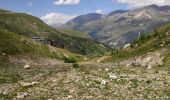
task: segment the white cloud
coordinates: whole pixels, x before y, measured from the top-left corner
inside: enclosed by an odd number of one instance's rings
[[[50,13],[40,18],[44,21],[44,22],[50,25],[64,24],[65,23],[75,17],[77,16],[75,16],[67,15],[59,13]]]
[[[153,4],[162,5],[169,5],[170,4],[170,0],[116,0],[120,3],[128,4],[130,8],[131,7],[138,7],[145,6]]]
[[[53,3],[56,5],[72,5],[79,4],[80,0],[58,0]]]
[[[96,13],[103,14],[104,14],[105,11],[100,9],[98,9],[97,8]]]
[[[33,4],[33,2],[29,2],[28,5],[28,6],[32,6]]]

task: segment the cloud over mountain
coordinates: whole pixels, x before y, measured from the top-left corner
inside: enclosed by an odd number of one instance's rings
[[[58,0],[53,3],[56,5],[72,5],[79,4],[80,0]]]
[[[60,24],[64,24],[65,23],[71,19],[75,17],[77,16],[75,16],[67,15],[59,13],[50,13],[46,15],[41,17],[42,20],[46,23],[50,25]]]
[[[104,14],[105,11],[101,9],[97,9],[96,12],[96,13],[103,14]]]

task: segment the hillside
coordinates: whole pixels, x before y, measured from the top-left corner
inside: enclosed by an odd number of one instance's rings
[[[164,63],[166,64],[170,64],[170,55],[169,57],[170,51],[170,24],[168,24],[166,25],[161,27],[157,29],[153,32],[148,35],[143,35],[138,39],[134,41],[131,45],[132,46],[130,46],[119,51],[117,53],[113,53],[113,61],[120,61],[135,57],[147,54],[148,53],[156,52],[159,51],[163,51],[159,53],[164,55],[162,55],[164,58]],[[159,54],[158,52],[157,54]]]
[[[108,54],[110,50],[110,48],[104,46],[92,40],[91,40],[84,38],[75,37],[60,33],[60,32],[50,27],[40,20],[40,19],[30,15],[22,13],[18,13],[10,12],[6,11],[8,12],[3,13],[5,12],[0,13],[0,29],[6,30],[10,32],[12,32],[32,38],[33,36],[37,36],[44,37],[50,39],[63,41],[66,49],[73,52],[82,54],[92,56],[96,56],[101,55]],[[91,46],[88,45],[91,44]]]
[[[69,36],[80,37],[81,38],[92,39],[92,37],[87,33],[74,30],[68,30],[62,29],[64,30],[60,29],[57,29],[58,31],[64,34],[67,34]]]
[[[16,57],[19,56],[24,56],[32,58],[52,58],[60,60],[64,60],[65,57],[70,58],[74,57],[75,59],[80,60],[82,60],[86,57],[76,54],[72,53],[66,50],[53,47],[45,45],[41,43],[39,43],[28,38],[24,36],[19,35],[15,33],[9,32],[2,30],[0,30],[0,56],[4,55],[3,56],[5,57],[12,56]],[[0,60],[1,63],[5,63],[6,62],[1,62]],[[0,57],[2,58],[4,57]]]
[[[147,6],[139,8],[134,8],[127,11],[120,10],[111,12],[111,13],[107,15],[107,16],[97,20],[91,21],[87,23],[78,25],[82,27],[76,28],[73,27],[72,29],[77,29],[77,30],[89,33],[94,39],[103,43],[113,48],[117,48],[122,47],[126,44],[132,42],[142,34],[146,34],[151,32],[155,29],[167,24],[170,22],[170,15],[169,17],[170,10],[170,6],[164,6],[151,5]]]
[[[62,28],[71,29],[78,30],[85,24],[89,22],[97,20],[102,18],[104,16],[102,14],[94,13],[91,13],[87,14],[78,16],[75,18],[74,18],[68,22],[64,25],[63,24]]]

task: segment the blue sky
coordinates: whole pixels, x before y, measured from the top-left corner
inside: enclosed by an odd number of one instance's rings
[[[28,13],[38,17],[45,21],[47,24],[51,24],[60,23],[62,24],[71,19],[79,15],[84,14],[95,12],[101,13],[105,13],[106,14],[112,11],[119,9],[130,9],[130,8],[143,6],[153,4],[163,5],[170,4],[170,0],[0,0],[0,9],[12,10],[12,11]]]
[[[40,17],[52,12],[60,13],[64,14],[73,15],[78,15],[87,13],[96,12],[97,9],[100,9],[107,13],[117,9],[126,9],[128,8],[126,4],[119,3],[115,0],[82,0],[78,3],[80,4],[64,5],[64,4],[59,5],[55,5],[54,2],[58,0],[0,0],[0,7],[1,9],[5,9],[14,11],[21,12],[30,13],[38,17]]]

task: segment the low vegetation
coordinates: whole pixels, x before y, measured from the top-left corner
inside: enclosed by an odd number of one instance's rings
[[[93,38],[87,33],[82,32],[73,30],[66,30],[62,29],[64,30],[57,30],[60,32],[64,34],[66,34],[70,36],[78,37],[82,38],[91,39]]]
[[[23,35],[27,37],[31,38],[34,36],[44,37],[47,39],[52,39],[58,41],[58,40],[63,41],[65,45],[65,49],[66,49],[72,52],[81,54],[85,55],[94,56],[98,56],[107,54],[112,50],[104,45],[102,46],[98,43],[97,42],[85,37],[89,37],[88,34],[70,30],[68,31],[64,30],[63,32],[68,34],[64,34],[55,29],[54,29],[47,25],[42,21],[40,19],[30,15],[22,13],[17,13],[6,11],[7,12],[2,11],[0,14],[0,29],[19,34],[19,35]],[[80,35],[76,37],[74,36],[78,34]],[[67,35],[69,34],[75,34],[73,35]]]
[[[75,57],[64,57],[63,59],[65,63],[76,63],[77,61]]]
[[[58,59],[62,60],[64,56],[65,57],[70,57],[76,59],[80,61],[80,60],[84,60],[85,56],[80,55],[72,53],[66,50],[58,48],[53,47],[39,43],[28,38],[11,32],[8,32],[4,30],[0,30],[0,47],[0,55],[5,55],[3,56],[1,56],[1,60],[5,59],[4,56],[5,57],[9,55],[16,56],[20,55],[34,57],[38,58],[39,57],[46,57]]]
[[[139,56],[145,54],[149,52],[152,52],[158,50],[165,49],[169,49],[170,46],[170,24],[166,25],[158,29],[157,29],[153,32],[148,35],[143,35],[138,39],[133,42],[135,43],[132,43],[130,47],[123,49],[122,50],[113,52],[113,61],[119,61],[123,60],[137,56]],[[169,50],[167,51],[170,52]]]

